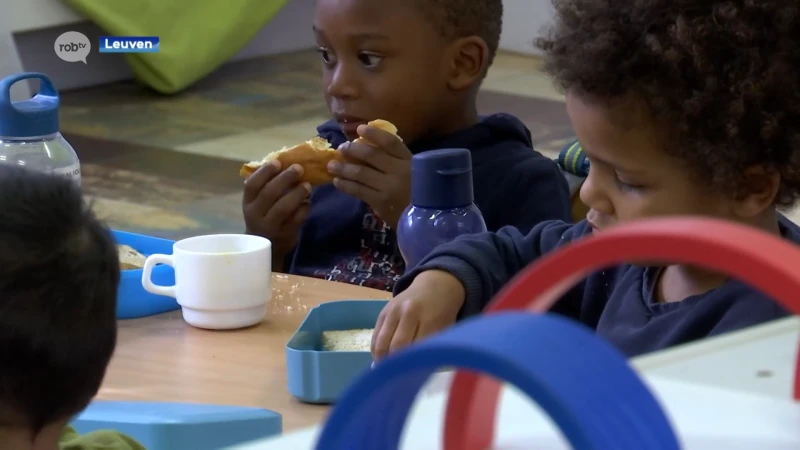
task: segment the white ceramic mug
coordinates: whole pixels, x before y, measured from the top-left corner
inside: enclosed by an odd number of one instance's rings
[[[266,317],[267,305],[271,297],[271,243],[267,238],[241,234],[219,234],[193,237],[174,242],[172,255],[154,254],[147,257],[143,268],[142,283],[145,290],[153,294],[174,297],[182,308],[184,320],[195,327],[210,329],[233,329],[251,326],[261,322]],[[156,286],[151,280],[152,269],[159,264],[165,264],[173,267],[175,272],[175,286]]]

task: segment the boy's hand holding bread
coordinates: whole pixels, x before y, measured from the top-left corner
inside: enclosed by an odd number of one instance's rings
[[[358,129],[359,138],[342,145],[339,150],[344,156],[343,160],[334,159],[328,163],[328,172],[334,176],[333,183],[336,188],[361,200],[370,206],[380,218],[384,220],[390,227],[395,228],[401,215],[410,202],[410,168],[412,154],[396,133],[396,129],[376,125],[371,121],[367,126],[361,125]]]
[[[363,135],[351,143],[346,143],[340,151],[331,147],[330,143],[322,137],[316,137],[303,143],[271,153],[262,160],[245,163],[240,170],[240,175],[246,178],[243,199],[243,212],[247,233],[263,236],[271,240],[273,245],[273,271],[283,271],[283,260],[296,244],[299,230],[308,214],[310,206],[308,199],[314,186],[333,183],[340,189],[365,201],[386,221],[394,225],[408,202],[408,180],[411,154],[396,134],[397,130],[391,123],[377,119],[358,131]],[[398,193],[398,185],[405,185],[405,192]],[[331,168],[340,168],[340,172],[328,170]]]
[[[317,136],[308,141],[273,152],[260,161],[254,161],[244,164],[240,170],[240,175],[246,178],[255,173],[258,169],[275,161],[280,162],[281,167],[287,168],[296,163],[304,169],[300,180],[314,186],[332,183],[335,177],[328,172],[328,166],[331,161],[344,162],[344,155],[339,151],[331,147],[330,143],[324,138]],[[396,136],[397,130],[394,125],[386,121],[378,119],[369,123],[367,126],[385,131],[389,134]],[[364,138],[360,137],[353,142],[363,142]]]
[[[285,168],[278,159],[261,166],[245,180],[243,200],[243,212],[247,233],[268,238],[272,243],[272,255],[273,271],[282,272],[284,258],[292,249],[296,243],[299,231],[310,209],[310,205],[307,200],[311,192],[310,182],[302,181],[305,174],[304,167],[296,163]]]

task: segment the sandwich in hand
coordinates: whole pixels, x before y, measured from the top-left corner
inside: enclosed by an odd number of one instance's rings
[[[262,166],[268,164],[274,160],[278,160],[284,169],[294,164],[302,165],[304,172],[300,181],[307,182],[313,186],[331,183],[334,177],[328,173],[327,165],[332,160],[343,161],[343,155],[338,151],[324,138],[318,136],[300,144],[273,152],[260,161],[255,161],[244,164],[240,170],[240,176],[248,177]],[[387,121],[379,119],[368,123],[368,125],[381,129],[395,135],[397,134],[397,128]],[[361,142],[366,140],[360,137],[353,142]]]
[[[396,136],[398,131],[396,127],[391,123],[385,120],[379,119],[375,119],[377,120],[369,121],[367,125],[380,129]],[[354,140],[354,142],[368,142],[367,140],[361,137],[359,137]]]

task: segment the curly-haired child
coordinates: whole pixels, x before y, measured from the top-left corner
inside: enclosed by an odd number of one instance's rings
[[[585,221],[573,225],[557,221],[544,222],[525,235],[510,226],[497,232],[465,237],[437,249],[396,284],[395,297],[380,315],[372,345],[376,359],[468,316],[477,314],[509,279],[541,255],[590,233],[597,233],[623,222],[649,217],[675,215],[702,215],[741,223],[778,235],[793,243],[800,242],[800,229],[777,211],[793,204],[800,194],[800,4],[783,0],[554,0],[556,19],[549,35],[536,43],[545,54],[546,68],[566,94],[568,114],[590,163],[590,170],[579,196],[590,209]],[[783,317],[787,312],[763,294],[723,275],[684,265],[649,266],[625,265],[594,273],[558,302],[556,311],[586,324],[630,357]]]

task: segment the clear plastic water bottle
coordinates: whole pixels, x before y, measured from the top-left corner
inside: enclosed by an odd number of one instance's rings
[[[53,83],[45,74],[28,72],[9,76],[0,81],[0,163],[20,165],[38,171],[59,174],[72,179],[80,185],[81,179],[81,171],[79,159],[73,148],[61,135],[59,127],[59,111],[60,101],[58,93]],[[10,91],[13,84],[28,79],[38,79],[40,83],[39,93],[27,100],[16,102],[11,101]]]
[[[467,149],[456,148],[428,151],[413,155],[411,165],[411,204],[404,212],[400,219],[397,232],[398,248],[406,263],[407,270],[413,268],[436,247],[452,240],[461,235],[483,232],[487,230],[482,214],[474,203],[471,155]]]

